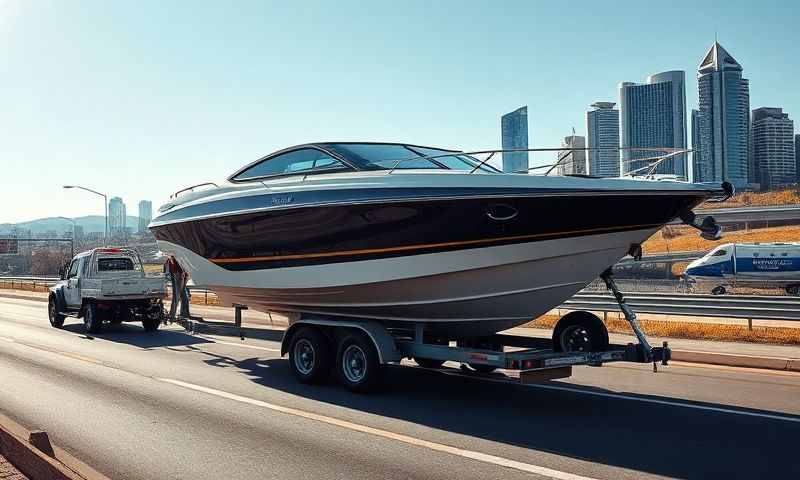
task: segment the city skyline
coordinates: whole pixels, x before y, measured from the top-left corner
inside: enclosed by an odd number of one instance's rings
[[[800,67],[789,61],[800,38],[792,20],[800,7],[784,3],[756,9],[745,3],[673,2],[648,6],[649,14],[676,28],[674,36],[653,35],[651,24],[639,22],[640,2],[622,2],[613,10],[591,2],[575,2],[569,6],[571,24],[553,21],[564,16],[564,6],[529,2],[505,9],[486,2],[412,2],[402,7],[379,2],[366,9],[358,3],[310,4],[301,10],[262,2],[232,6],[208,3],[144,2],[140,5],[5,1],[6,12],[0,32],[6,46],[0,54],[7,72],[0,80],[0,87],[7,93],[0,139],[2,166],[23,178],[36,178],[35,201],[1,214],[0,222],[17,222],[55,215],[103,214],[103,203],[89,195],[58,191],[63,183],[76,183],[101,191],[112,191],[130,205],[142,198],[153,199],[155,209],[183,186],[223,179],[243,165],[274,150],[310,141],[337,140],[404,141],[470,150],[499,147],[498,117],[519,105],[529,105],[530,135],[537,147],[556,147],[572,126],[583,136],[586,106],[598,100],[616,101],[618,82],[665,70],[686,70],[687,112],[697,107],[696,71],[699,58],[714,40],[714,33],[745,67],[752,82],[751,104],[780,106],[793,118],[800,116],[800,99],[794,86]],[[22,199],[32,187],[9,181],[1,195]],[[309,34],[289,37],[282,33],[291,24],[304,25]],[[465,23],[480,28],[482,34],[468,37],[458,34]],[[531,155],[531,166],[552,162],[552,155]],[[54,70],[59,72],[59,89],[49,81]],[[725,10],[725,22],[709,22]],[[771,26],[768,30],[748,28],[757,24]],[[106,68],[116,58],[118,69]],[[456,13],[460,21],[448,22]]]

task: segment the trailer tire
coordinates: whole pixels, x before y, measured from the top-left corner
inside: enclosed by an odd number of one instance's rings
[[[715,287],[711,290],[711,294],[714,295],[723,295],[727,293],[727,291],[725,287],[720,285]]]
[[[333,362],[329,340],[317,328],[309,327],[302,327],[292,337],[289,350],[289,362],[293,374],[300,382],[310,384],[319,383],[329,375]]]
[[[96,305],[93,303],[88,303],[85,308],[83,318],[87,333],[97,333],[101,330],[102,322],[97,313]]]
[[[607,350],[609,345],[608,331],[601,319],[592,313],[584,311],[573,311],[561,318],[554,329],[552,338],[554,351],[559,352],[579,351],[598,352]]]
[[[440,360],[414,357],[414,361],[421,367],[434,369],[441,368],[444,363],[444,360]]]
[[[788,295],[795,296],[796,296],[800,295],[800,284],[794,284],[786,287],[786,291]]]
[[[55,295],[51,294],[48,301],[48,312],[50,324],[55,328],[62,328],[65,320],[65,316],[59,312],[59,307]]]
[[[360,333],[351,333],[342,338],[339,344],[336,357],[337,372],[341,382],[348,390],[359,393],[365,393],[376,389],[380,382],[382,371],[381,365],[377,350],[372,340]]]

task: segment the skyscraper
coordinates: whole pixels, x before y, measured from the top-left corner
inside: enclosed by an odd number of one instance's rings
[[[800,134],[795,134],[794,141],[795,139],[795,161],[796,169],[797,181],[800,182]]]
[[[139,220],[138,229],[138,233],[146,233],[147,227],[152,219],[152,202],[147,200],[141,200],[138,205],[138,216]]]
[[[702,156],[701,152],[702,150],[700,136],[700,118],[699,120],[700,113],[698,109],[693,109],[691,115],[691,138],[692,142],[691,147],[693,151],[692,154],[692,162],[693,182],[700,182],[699,170],[702,164]]]
[[[528,122],[527,105],[502,116],[501,122],[502,149],[528,149]],[[529,168],[529,156],[527,151],[525,152],[502,152],[502,168],[504,172],[522,171]]]
[[[124,232],[126,227],[126,207],[123,201],[120,197],[114,197],[109,200],[108,216],[110,233],[112,234]]]
[[[749,151],[749,83],[747,79],[742,78],[742,67],[719,43],[715,42],[704,57],[698,69],[699,111],[699,128],[701,151],[701,162],[697,171],[698,177],[695,181],[730,181],[738,189],[744,189],[749,181],[756,179],[757,169],[748,163]]]
[[[779,108],[762,107],[752,111],[753,168],[758,174],[762,189],[770,189],[784,187],[796,182],[796,166],[795,147],[793,135],[794,129],[793,121]]]
[[[620,177],[619,126],[619,111],[614,108],[615,102],[595,102],[590,106],[594,109],[587,112],[588,170],[589,175],[603,177]]]
[[[557,152],[557,156],[556,160],[558,163],[557,171],[562,175],[578,174],[583,175],[587,173],[586,150],[585,152],[586,139],[582,136],[573,135],[565,137],[561,147],[573,148],[578,150],[564,150]]]
[[[685,71],[668,71],[649,76],[644,84],[625,82],[620,84],[620,123],[623,165],[623,173],[635,172],[645,173],[648,162],[636,160],[667,152],[641,151],[631,150],[630,147],[647,148],[687,148],[685,84]],[[686,155],[680,155],[666,160],[657,167],[654,173],[675,175],[683,180],[687,178],[687,162]]]

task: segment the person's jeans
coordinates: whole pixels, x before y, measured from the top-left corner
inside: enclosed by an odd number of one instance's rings
[[[178,290],[178,280],[175,275],[171,275],[171,282],[170,280],[171,288],[171,302],[169,314],[170,321],[175,321],[175,316],[177,309],[179,299]]]
[[[180,300],[181,300],[180,311],[180,315],[183,317],[189,318],[190,316],[189,306],[190,302],[189,294],[189,290],[185,285],[182,285]]]

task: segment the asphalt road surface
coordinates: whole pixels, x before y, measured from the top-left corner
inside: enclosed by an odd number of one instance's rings
[[[296,383],[278,351],[280,331],[265,340],[191,336],[176,326],[148,335],[136,324],[112,326],[94,337],[85,336],[82,324],[70,318],[63,330],[50,328],[43,302],[0,298],[0,411],[28,427],[46,429],[57,444],[112,478],[139,479],[269,479],[476,478],[628,479],[651,478],[800,478],[797,444],[800,438],[800,374],[675,364],[654,375],[646,364],[577,368],[572,379],[525,386],[403,366],[388,367],[383,391],[370,395],[352,394],[335,385],[307,386]]]

